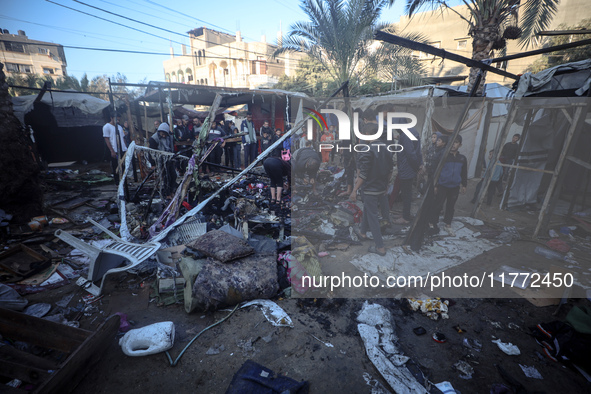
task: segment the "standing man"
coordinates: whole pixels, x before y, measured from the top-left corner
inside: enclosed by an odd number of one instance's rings
[[[398,224],[409,224],[412,219],[411,214],[412,188],[413,182],[416,178],[418,173],[423,170],[423,164],[420,141],[418,133],[414,128],[408,129],[416,139],[416,141],[411,140],[405,133],[399,130],[399,144],[403,147],[402,151],[397,153],[398,175],[400,186],[401,195],[403,206],[402,217],[394,222]]]
[[[449,155],[445,159],[443,167],[434,189],[435,195],[435,199],[432,213],[429,222],[429,232],[431,236],[439,233],[438,223],[439,215],[445,203],[444,223],[446,232],[453,237],[455,234],[451,227],[451,224],[454,213],[455,205],[460,193],[464,194],[466,192],[467,180],[467,161],[466,157],[458,152],[462,142],[462,136],[458,135],[452,145]]]
[[[511,142],[506,143],[503,147],[501,151],[500,162],[504,164],[514,164],[515,160],[517,159],[519,147],[520,134],[515,134],[512,138]],[[503,179],[506,180],[509,172],[509,168],[503,166]],[[500,193],[502,190],[502,185],[500,185],[500,188],[498,187]]]
[[[244,166],[247,167],[253,162],[255,161],[257,154],[257,138],[255,129],[254,124],[252,120],[252,112],[248,111],[246,119],[242,121],[240,131],[243,132],[247,132],[248,134],[242,137],[243,144],[244,148]]]
[[[378,212],[381,211],[382,218],[389,222],[389,207],[387,190],[393,166],[393,155],[385,148],[387,144],[377,138],[369,144],[370,150],[358,153],[357,163],[358,175],[349,199],[355,202],[357,198],[357,192],[361,187],[363,202],[363,215],[361,225],[357,235],[363,241],[368,239],[367,230],[371,231],[375,245],[371,246],[368,251],[383,256],[387,254],[382,237]],[[363,114],[365,130],[364,134],[374,133],[377,126],[375,120],[376,110],[367,110]]]
[[[119,182],[119,176],[117,172],[118,162],[118,153],[121,152],[121,156],[127,149],[124,139],[124,132],[122,128],[119,124],[120,114],[115,119],[114,114],[111,114],[110,121],[103,126],[103,137],[110,152],[110,161],[114,180],[117,185]],[[116,138],[118,134],[119,139]]]

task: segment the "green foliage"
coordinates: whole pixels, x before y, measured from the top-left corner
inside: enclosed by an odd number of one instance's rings
[[[536,73],[541,71],[558,65],[582,60],[591,59],[591,44],[578,47],[544,54],[538,59],[528,66],[526,71]],[[591,39],[591,34],[579,34],[573,35],[554,36],[547,38],[543,44],[544,48],[570,43],[570,42]],[[560,25],[556,30],[568,30],[591,29],[591,19],[586,19],[581,21],[578,25],[569,27],[565,25]]]
[[[378,93],[391,90],[393,86],[402,86],[394,81],[403,80],[409,85],[421,83],[422,64],[410,56],[410,50],[390,44],[376,44],[372,37],[377,30],[393,30],[386,24],[377,24],[382,11],[390,2],[386,0],[302,0],[300,5],[310,20],[295,23],[275,55],[290,51],[307,53],[309,58],[300,62],[300,66],[294,77],[282,77],[276,87],[282,89],[303,92],[311,95],[322,96],[330,95],[345,81],[349,80],[349,91],[351,95]],[[408,38],[424,41],[424,37],[404,35]]]
[[[373,34],[382,10],[388,3],[388,0],[301,0],[300,6],[310,20],[297,22],[291,26],[288,35],[282,41],[282,45],[274,54],[278,55],[285,52],[303,52],[321,64],[333,80],[339,85],[353,78],[355,74],[362,74],[364,65],[362,61],[369,53],[369,45],[373,39]]]

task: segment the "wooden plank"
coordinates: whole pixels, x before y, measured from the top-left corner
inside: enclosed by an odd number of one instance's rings
[[[584,161],[575,157],[571,156],[567,156],[567,160],[568,160],[581,166],[589,170],[591,170],[591,163],[584,162]]]
[[[55,372],[51,379],[47,381],[36,389],[33,393],[53,394],[61,394],[65,392],[69,392],[75,388],[89,371],[91,367],[97,363],[102,355],[113,341],[120,324],[120,319],[118,315],[112,315],[71,354],[59,370]]]
[[[403,47],[420,51],[445,59],[464,64],[469,67],[477,68],[507,77],[516,80],[520,78],[515,75],[500,69],[493,67],[488,64],[453,53],[430,45],[424,44],[388,33],[384,31],[379,30],[374,34],[375,40],[384,41],[395,45],[399,45]]]
[[[37,368],[47,370],[53,370],[58,369],[59,365],[58,363],[51,360],[40,357],[17,349],[11,346],[0,346],[0,359],[31,366]]]
[[[0,375],[10,379],[18,379],[24,382],[37,385],[49,380],[52,374],[47,370],[41,369],[31,366],[24,365],[19,363],[4,360],[0,359]]]
[[[527,167],[516,165],[498,163],[497,166],[498,166],[517,169],[530,171],[546,173],[550,174],[554,174],[554,171],[537,169],[535,168]]]
[[[548,221],[551,212],[547,212],[549,205],[553,209],[560,190],[558,190],[554,200],[552,203],[550,201],[558,183],[561,170],[566,158],[567,153],[571,151],[571,142],[572,140],[578,125],[584,120],[585,116],[582,117],[583,110],[583,106],[577,106],[573,119],[574,119],[569,128],[563,147],[556,166],[554,170],[554,174],[551,180],[546,193],[543,204],[538,217],[538,222],[533,234],[533,238],[536,238],[545,222],[545,216],[548,215]],[[562,183],[561,180],[559,187]]]
[[[70,353],[83,343],[92,332],[49,321],[33,317],[20,313],[5,309],[0,308],[0,333],[3,337],[18,340],[32,344],[65,352]]]
[[[502,152],[502,146],[510,130],[511,126],[514,122],[518,107],[517,101],[512,101],[511,106],[508,112],[508,116],[501,132],[501,134],[497,141],[493,154],[493,158],[490,162],[498,163]],[[483,178],[483,182],[478,196],[477,197],[477,202],[474,206],[470,216],[475,218],[478,211],[485,197],[492,178],[494,166],[489,165],[486,170]]]
[[[475,177],[480,177],[482,173],[482,168],[486,158],[488,136],[492,117],[493,107],[493,102],[488,100],[487,105],[487,109],[484,122],[484,127],[480,143],[480,145],[475,172]]]

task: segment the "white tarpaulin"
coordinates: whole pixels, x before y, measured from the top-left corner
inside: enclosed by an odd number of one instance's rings
[[[110,104],[109,102],[86,94],[78,93],[50,92],[46,92],[42,98],[41,102],[52,107],[74,107],[89,115],[99,114]],[[24,124],[24,115],[33,110],[35,100],[39,95],[30,95],[28,96],[18,96],[12,98],[14,113],[22,124]]]

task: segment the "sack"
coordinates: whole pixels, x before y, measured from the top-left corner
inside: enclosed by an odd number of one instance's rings
[[[281,156],[282,160],[287,161],[291,160],[291,154],[289,149],[285,150],[282,150],[281,152]]]

